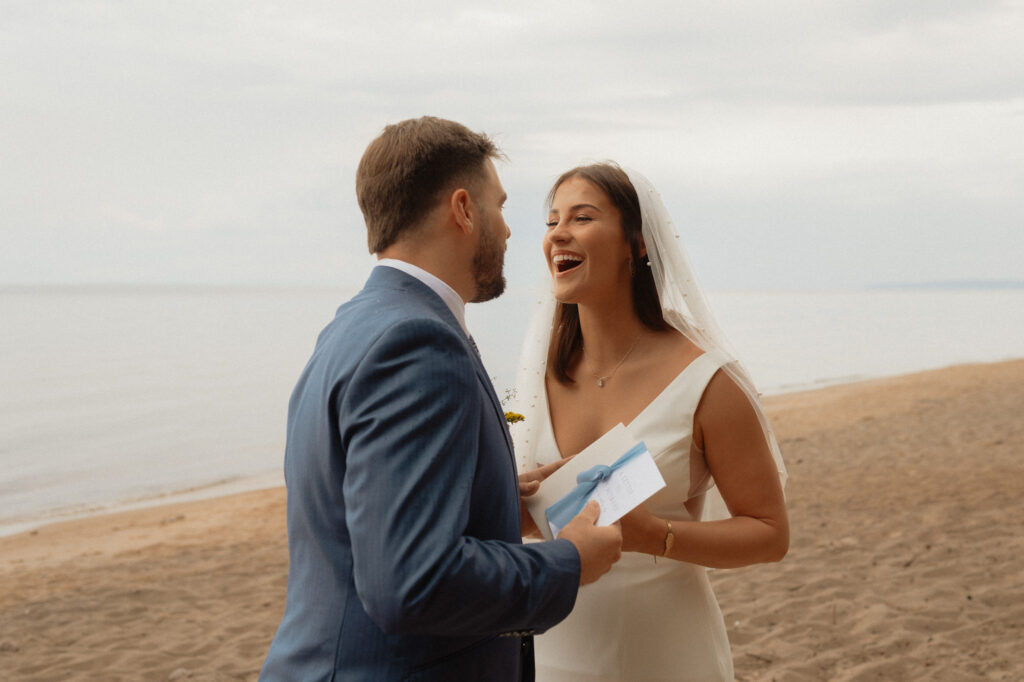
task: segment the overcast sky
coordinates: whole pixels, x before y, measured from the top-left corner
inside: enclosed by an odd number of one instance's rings
[[[537,276],[545,190],[558,173],[582,161],[611,158],[642,171],[659,187],[705,284],[714,289],[845,288],[881,283],[960,279],[1024,279],[1024,3],[973,0],[669,2],[225,2],[0,0],[0,284],[103,282],[217,284],[359,284],[368,269],[364,227],[354,199],[354,169],[366,144],[388,123],[426,113],[451,118],[493,135],[511,159],[498,168],[509,194],[509,272],[514,284]]]

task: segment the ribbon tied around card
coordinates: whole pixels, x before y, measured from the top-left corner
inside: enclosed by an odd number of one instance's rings
[[[630,461],[646,451],[646,446],[642,443],[638,443],[610,465],[596,465],[579,473],[576,478],[577,486],[566,495],[546,509],[545,513],[550,524],[562,528],[583,509],[587,501],[599,484]]]

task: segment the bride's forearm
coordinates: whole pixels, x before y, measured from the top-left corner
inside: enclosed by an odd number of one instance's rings
[[[787,553],[789,544],[788,523],[769,518],[756,518],[745,516],[735,516],[724,520],[704,522],[685,522],[677,535],[675,544],[670,555],[680,560],[715,568],[734,568],[759,563],[780,561]]]
[[[780,561],[788,550],[788,526],[773,519],[760,519],[743,516],[737,516],[725,520],[705,522],[687,521],[672,521],[673,542],[666,558],[717,568],[734,568],[758,563]],[[657,556],[664,556],[668,524],[666,520],[651,516],[644,524],[624,528],[623,550],[641,552]]]

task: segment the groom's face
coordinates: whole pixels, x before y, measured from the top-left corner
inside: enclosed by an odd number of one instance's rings
[[[511,235],[502,213],[506,195],[492,162],[487,159],[485,179],[480,182],[474,199],[480,214],[479,239],[472,264],[476,293],[471,302],[482,302],[494,299],[502,294],[506,285],[503,269],[506,240]]]

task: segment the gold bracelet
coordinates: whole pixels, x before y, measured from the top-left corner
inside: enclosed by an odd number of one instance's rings
[[[667,520],[667,531],[664,542],[664,550],[662,554],[663,557],[667,557],[669,552],[674,544],[674,535],[671,522]]]

